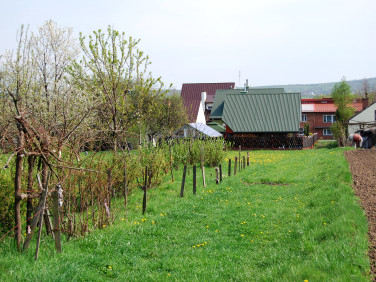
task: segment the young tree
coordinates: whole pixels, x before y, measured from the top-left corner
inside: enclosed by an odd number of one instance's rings
[[[96,100],[97,106],[96,110],[100,118],[100,122],[97,126],[105,132],[109,132],[115,152],[120,144],[120,135],[125,139],[124,135],[130,123],[137,121],[141,124],[145,115],[149,113],[152,108],[153,97],[160,95],[163,85],[160,78],[154,79],[149,72],[147,74],[147,69],[151,62],[138,47],[140,40],[134,40],[132,37],[126,38],[124,33],[120,33],[109,26],[106,34],[99,30],[90,35],[88,43],[85,42],[85,37],[80,33],[80,45],[83,52],[84,56],[80,62],[75,62],[70,69],[70,73],[79,87],[88,93]]]
[[[159,99],[152,116],[151,115],[147,122],[148,127],[147,130],[147,134],[150,140],[154,138],[159,135],[166,136],[170,136],[178,129],[188,121],[186,112],[184,107],[182,101],[181,97],[177,95],[172,95],[174,96],[164,97]]]
[[[335,84],[333,88],[331,93],[334,103],[337,107],[336,114],[336,121],[331,128],[332,132],[337,139],[340,146],[345,146],[345,141],[347,137],[347,121],[354,115],[355,111],[351,104],[355,96],[352,94],[351,87],[346,81],[344,77],[340,82]]]

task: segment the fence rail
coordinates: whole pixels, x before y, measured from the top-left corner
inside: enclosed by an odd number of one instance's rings
[[[305,149],[312,148],[318,139],[318,134],[314,134],[310,136],[286,137],[282,136],[252,137],[227,137],[226,141],[232,142],[234,148],[238,148],[240,146],[244,149]]]

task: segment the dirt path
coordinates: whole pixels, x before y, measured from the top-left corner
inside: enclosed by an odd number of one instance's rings
[[[376,274],[376,150],[371,150],[359,149],[355,151],[345,151],[345,157],[349,163],[351,172],[353,176],[353,187],[357,196],[361,199],[361,204],[364,210],[368,220],[369,230],[370,249],[369,252],[371,263],[371,273],[374,278]]]

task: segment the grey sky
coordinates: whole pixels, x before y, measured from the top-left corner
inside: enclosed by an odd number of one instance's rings
[[[116,29],[141,40],[140,49],[150,56],[152,63],[151,70],[155,76],[161,76],[166,83],[173,83],[176,88],[180,89],[182,83],[207,82],[235,82],[239,85],[239,70],[241,74],[241,84],[248,78],[251,85],[291,84],[296,83],[311,83],[339,81],[343,75],[350,79],[358,79],[376,76],[376,0],[233,0],[229,1],[215,0],[128,0],[121,1],[73,0],[56,1],[48,0],[23,0],[9,1],[1,0],[2,15],[0,19],[1,42],[0,53],[16,47],[16,33],[21,24],[29,24],[32,31],[50,19],[65,27],[72,27],[77,35],[81,32],[86,35],[100,28],[104,30],[110,24]]]

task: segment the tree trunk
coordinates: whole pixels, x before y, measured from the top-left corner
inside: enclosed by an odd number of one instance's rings
[[[15,183],[15,207],[14,205],[15,213],[15,238],[17,245],[17,249],[20,250],[21,248],[21,217],[20,213],[21,193],[22,172],[23,164],[23,154],[21,149],[24,147],[25,140],[24,133],[20,127],[19,125],[18,128],[18,150],[16,160]]]
[[[35,162],[35,156],[29,156],[28,159],[28,178],[27,191],[27,195],[29,195],[32,193],[33,189],[33,173]],[[33,211],[33,206],[32,202],[33,200],[29,198],[27,198],[27,204],[26,223],[27,221],[26,229],[26,233],[28,234],[30,233],[30,229],[31,219]]]

